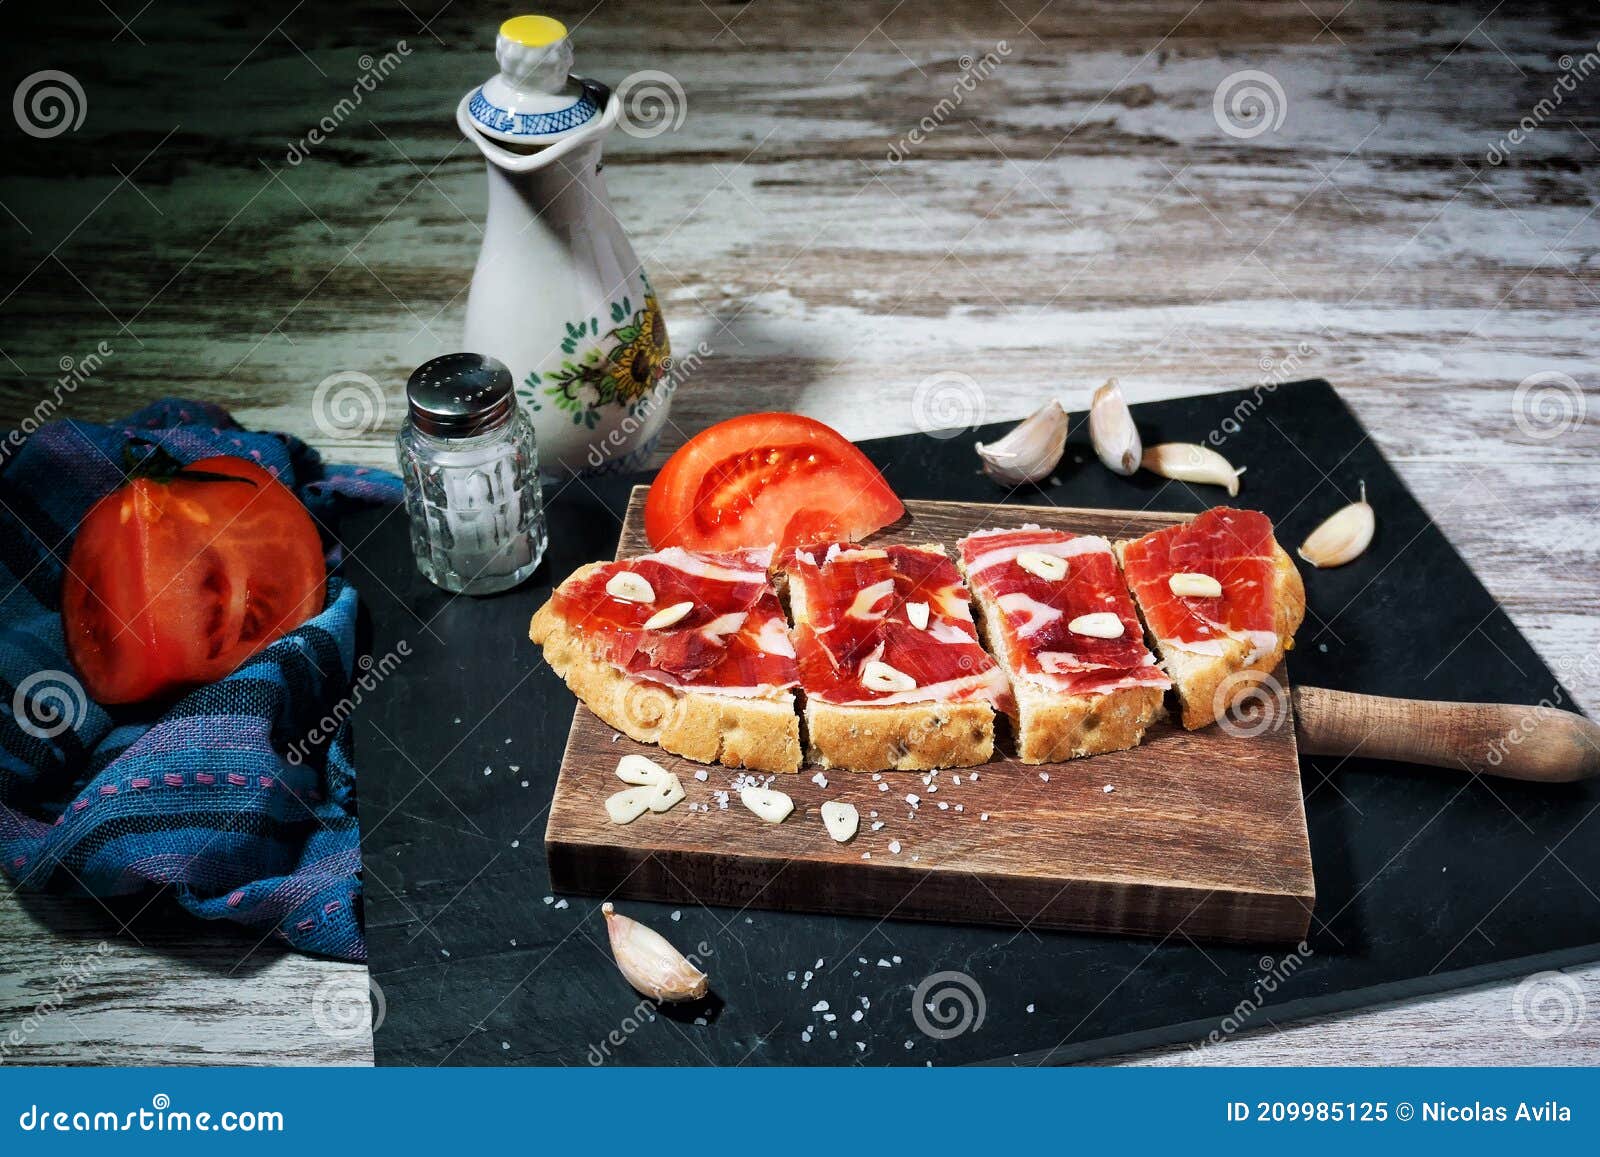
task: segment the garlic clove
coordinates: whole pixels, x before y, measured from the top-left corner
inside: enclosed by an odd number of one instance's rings
[[[659,1001],[674,1002],[701,999],[708,992],[708,977],[658,933],[636,921],[617,913],[610,901],[601,905],[613,955],[620,972],[632,987],[643,995]]]
[[[643,628],[649,630],[659,630],[673,625],[685,618],[694,609],[694,603],[690,601],[682,601],[656,612],[643,624]]]
[[[859,825],[859,811],[853,804],[837,801],[831,801],[821,804],[821,817],[830,836],[835,842],[846,843],[855,836]]]
[[[650,808],[650,802],[657,789],[657,785],[644,785],[626,789],[613,795],[606,800],[605,806],[608,816],[612,822],[621,825],[629,824]]]
[[[879,660],[871,660],[863,664],[860,678],[861,684],[871,690],[888,693],[914,690],[917,685],[913,677]]]
[[[793,810],[793,801],[787,794],[772,789],[751,787],[740,790],[740,800],[750,810],[766,822],[777,824],[782,822]]]
[[[914,602],[905,604],[905,611],[908,623],[918,630],[926,630],[930,617],[929,605],[925,602]]]
[[[608,594],[620,600],[647,604],[654,602],[655,593],[650,583],[641,575],[628,571],[619,571],[608,580],[605,588]]]
[[[665,813],[685,798],[685,792],[678,777],[669,773],[665,778],[656,784],[650,786],[651,795],[648,802],[649,810],[655,813]]]
[[[1125,632],[1125,627],[1119,616],[1110,612],[1096,612],[1075,617],[1068,623],[1068,628],[1072,633],[1087,637],[1110,639],[1120,638]]]
[[[1062,457],[1068,432],[1069,418],[1059,403],[1052,399],[992,444],[977,443],[975,449],[982,460],[985,473],[1002,484],[1015,486],[1038,481],[1048,477]]]
[[[663,767],[646,757],[635,754],[622,756],[616,768],[616,776],[625,783],[637,786],[648,786],[657,784],[669,775]]]
[[[1089,412],[1089,427],[1092,444],[1101,462],[1116,474],[1130,477],[1139,467],[1142,454],[1141,439],[1117,380],[1113,378],[1100,387],[1093,396]]]
[[[1144,468],[1169,479],[1224,486],[1231,498],[1237,496],[1239,489],[1238,477],[1244,469],[1236,469],[1221,455],[1208,447],[1187,443],[1165,443],[1145,449],[1141,462]]]
[[[1375,532],[1375,511],[1366,501],[1365,486],[1362,482],[1360,501],[1348,505],[1331,515],[1312,532],[1298,550],[1300,557],[1318,569],[1341,566],[1353,560],[1366,550]]]
[[[1218,598],[1222,593],[1221,583],[1214,577],[1203,573],[1183,572],[1169,576],[1168,588],[1175,597]]]
[[[1059,581],[1067,575],[1068,567],[1065,559],[1059,556],[1038,551],[1024,550],[1018,553],[1015,561],[1023,570],[1048,581]]]

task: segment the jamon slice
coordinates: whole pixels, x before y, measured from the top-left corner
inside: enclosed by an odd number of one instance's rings
[[[1010,701],[1006,676],[980,645],[966,589],[942,547],[895,545],[879,548],[830,543],[794,551],[784,561],[807,726],[808,758],[822,766],[866,771],[923,769],[980,764],[992,756],[995,710]]]
[[[980,531],[960,541],[961,567],[981,610],[986,642],[1010,674],[1015,698],[1011,713],[1020,760],[1030,763],[1050,762],[1136,746],[1149,724],[1160,717],[1163,693],[1170,685],[1145,646],[1137,615],[1117,566],[1111,545],[1098,536],[1079,536],[1029,525],[1018,529]]]
[[[1275,540],[1269,519],[1257,512],[1217,506],[1189,522],[1116,544],[1127,582],[1161,658],[1161,665],[1175,682],[1185,728],[1204,727],[1226,713],[1233,703],[1277,668],[1306,610],[1303,583],[1292,561]],[[1215,580],[1214,593],[1206,593],[1206,579]]]
[[[633,559],[588,565],[574,572],[533,616],[529,637],[542,646],[549,665],[600,719],[632,738],[699,761],[769,771],[797,771],[801,760],[794,691],[799,675],[788,627],[768,575],[770,547],[710,554],[671,548]]]

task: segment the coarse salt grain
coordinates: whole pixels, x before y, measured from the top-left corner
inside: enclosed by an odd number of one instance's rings
[[[901,850],[901,846],[898,840],[891,840],[888,846],[889,851],[894,854],[899,854]]]

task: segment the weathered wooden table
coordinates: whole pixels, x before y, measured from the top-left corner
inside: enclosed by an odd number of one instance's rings
[[[611,191],[661,295],[675,347],[713,350],[675,400],[665,451],[708,422],[759,406],[804,410],[857,438],[916,430],[915,387],[932,374],[957,370],[978,383],[973,419],[1021,416],[1051,396],[1080,411],[1094,385],[1115,374],[1135,401],[1311,375],[1336,382],[1422,501],[1588,711],[1600,707],[1598,372],[1592,342],[1600,276],[1600,80],[1592,76],[1600,21],[1519,7],[1283,1],[1105,4],[683,0],[629,10],[614,2],[552,6],[572,27],[581,70],[614,82],[644,68],[669,72],[685,93],[682,125],[650,138],[615,135],[607,155]],[[104,341],[112,353],[49,413],[92,420],[170,392],[218,401],[250,424],[296,432],[338,459],[387,465],[408,370],[456,344],[483,211],[482,160],[458,138],[452,113],[459,94],[490,72],[495,4],[372,5],[331,17],[284,1],[221,19],[167,1],[135,12],[0,9],[8,44],[30,46],[4,82],[47,67],[73,75],[87,103],[81,126],[44,140],[6,129],[0,425],[18,424]],[[361,1006],[364,969],[292,956],[218,929],[99,909],[93,902],[9,897],[0,902],[0,1031],[32,1026],[6,1060],[34,1062],[365,1062],[372,1055]],[[1510,984],[1237,1037],[1206,1063],[1594,1063],[1600,1046],[1600,968],[1573,971],[1588,1012],[1566,1035],[1537,1041],[1515,1027]],[[310,398],[320,380],[346,369],[371,374],[386,390],[381,421],[350,434],[315,422]],[[358,82],[389,51],[402,62],[369,92]],[[58,979],[75,967],[89,978],[56,1002]],[[304,140],[323,117],[332,124],[320,146]],[[1139,1062],[1189,1063],[1184,1049]]]

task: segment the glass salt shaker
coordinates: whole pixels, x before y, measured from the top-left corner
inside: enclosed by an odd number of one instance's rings
[[[504,364],[488,356],[458,352],[433,359],[416,369],[407,383],[408,412],[396,442],[415,556],[421,574],[445,590],[474,596],[510,589],[532,575],[548,545],[533,427],[517,403],[512,376]]]

